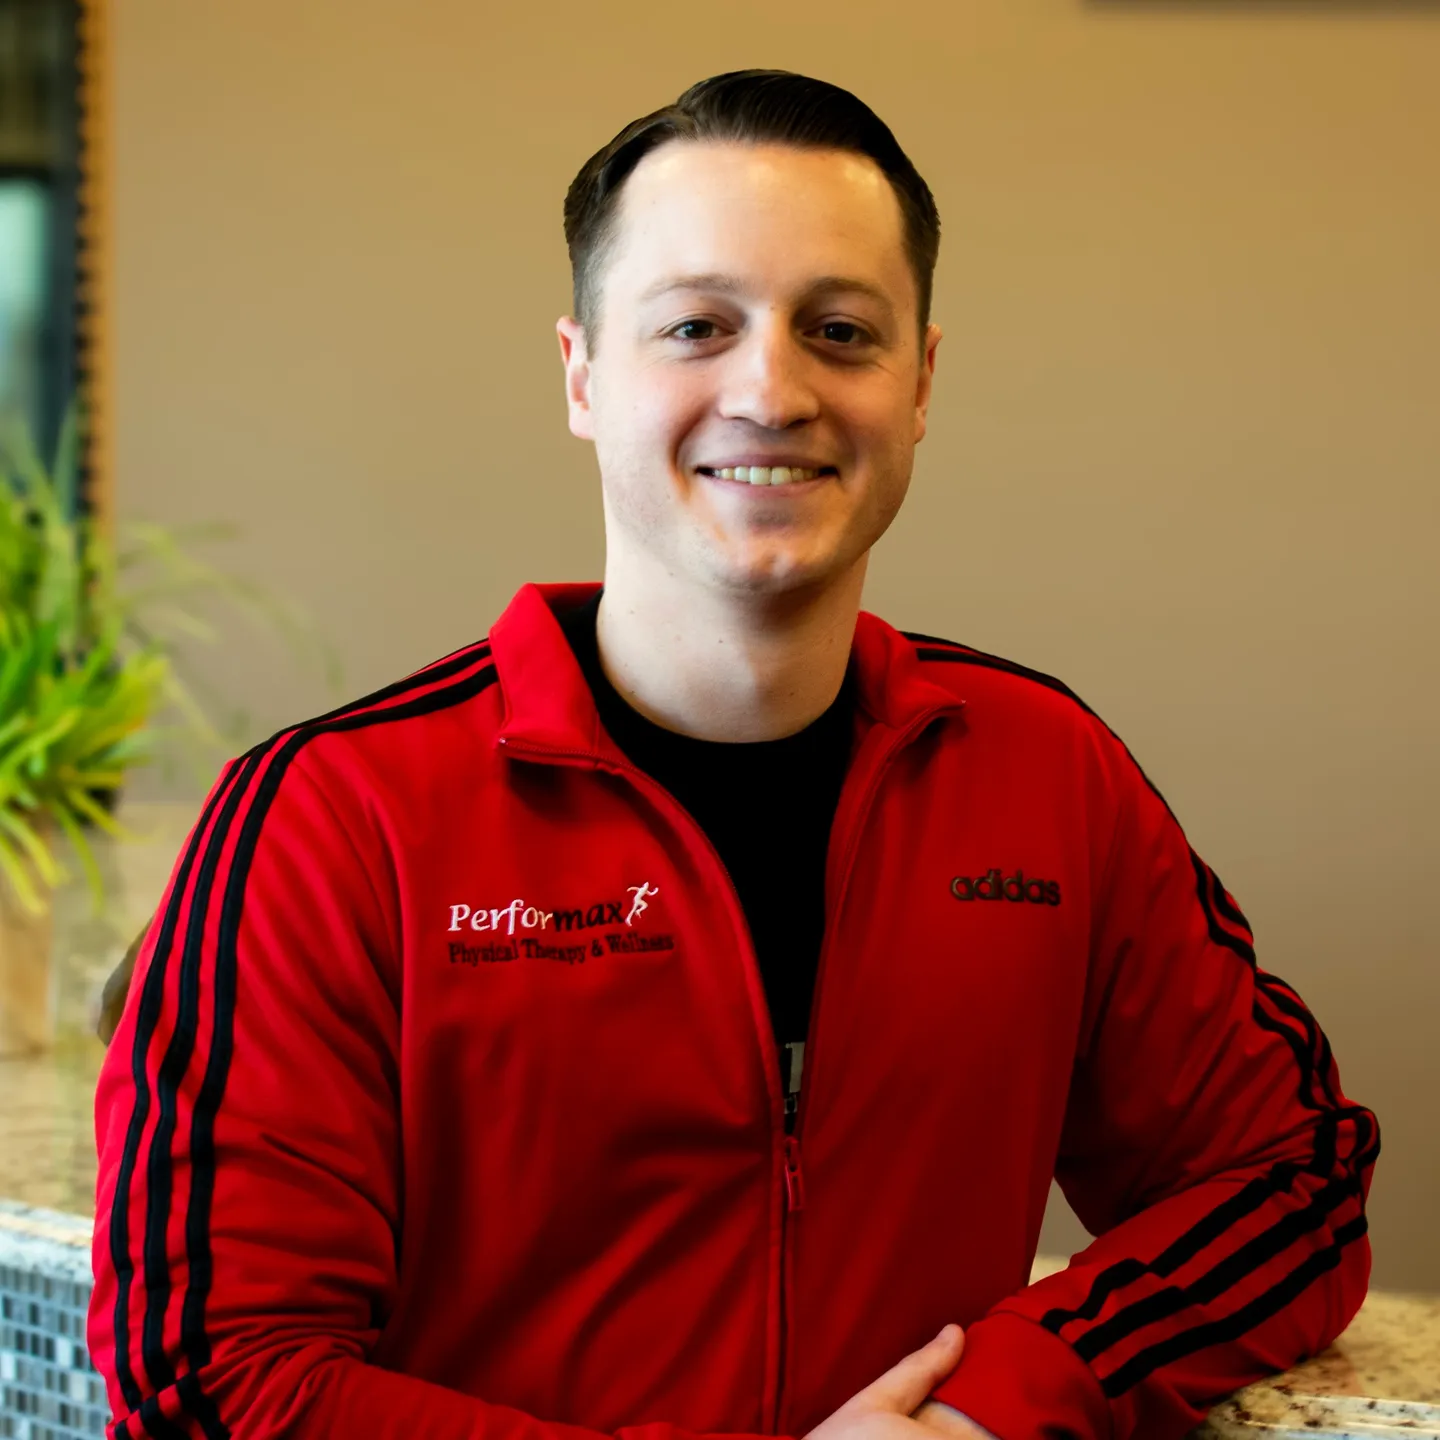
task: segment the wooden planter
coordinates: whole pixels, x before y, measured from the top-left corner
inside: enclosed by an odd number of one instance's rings
[[[21,906],[5,880],[0,877],[0,1059],[37,1053],[51,1047],[55,1041],[59,973],[53,957],[53,912],[49,910],[42,916],[33,916]]]

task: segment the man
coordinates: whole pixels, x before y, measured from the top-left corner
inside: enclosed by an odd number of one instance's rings
[[[901,634],[859,607],[868,553],[902,504],[925,421],[941,330],[928,321],[939,226],[930,192],[880,120],[846,91],[782,71],[716,76],[623,131],[582,169],[565,202],[577,314],[558,323],[571,431],[597,447],[607,536],[604,585],[525,586],[487,638],[346,708],[282,733],[226,767],[192,835],[144,944],[97,1095],[100,1174],[90,1339],[123,1435],[526,1437],[808,1434],[812,1440],[1181,1436],[1216,1398],[1325,1346],[1359,1308],[1369,1271],[1363,1207],[1378,1143],[1373,1115],[1344,1098],[1325,1037],[1292,990],[1256,967],[1247,921],[1118,739],[1060,682],[952,642]],[[1026,1284],[1052,1174],[1098,1240],[1058,1275]]]

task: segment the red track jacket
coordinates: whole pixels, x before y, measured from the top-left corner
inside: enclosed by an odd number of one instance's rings
[[[550,606],[592,594],[592,586],[525,586],[488,638],[348,707],[275,736],[225,768],[183,852],[145,945],[96,1096],[99,1175],[89,1342],[116,1416],[113,1436],[423,1437],[427,1440],[682,1440],[696,1433],[801,1435],[950,1320],[968,1327],[966,1355],[935,1394],[1002,1437],[1169,1437],[1185,1433],[1214,1399],[1327,1345],[1359,1308],[1370,1267],[1363,1206],[1378,1140],[1373,1115],[1344,1098],[1325,1036],[1290,987],[1257,968],[1246,920],[1118,739],[1061,683],[990,655],[858,617],[856,746],[829,843],[826,932],[795,1135],[786,1142],[776,1050],[746,923],[716,852],[683,810],[610,742]],[[1058,1275],[1027,1285],[1052,1174],[1097,1240]]]

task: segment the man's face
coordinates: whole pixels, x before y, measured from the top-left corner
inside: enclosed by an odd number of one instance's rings
[[[839,151],[671,141],[648,154],[625,181],[615,250],[602,278],[601,351],[592,363],[576,321],[558,322],[572,434],[596,442],[612,563],[644,555],[678,577],[714,589],[768,596],[823,585],[855,567],[894,518],[909,485],[915,444],[922,438],[940,328],[930,325],[923,358],[917,347],[917,293],[904,250],[901,208],[883,172],[866,157]],[[785,461],[826,471],[817,479],[762,485],[713,473],[723,467]]]

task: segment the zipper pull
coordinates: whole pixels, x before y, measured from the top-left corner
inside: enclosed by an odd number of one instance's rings
[[[804,1192],[803,1177],[800,1164],[800,1150],[799,1141],[793,1136],[786,1136],[784,1157],[785,1179],[788,1211],[793,1212],[804,1209]]]

